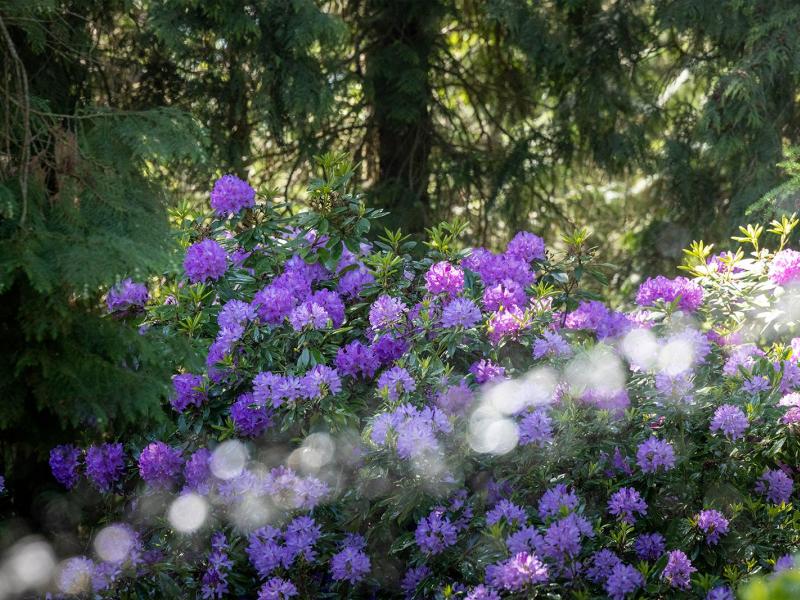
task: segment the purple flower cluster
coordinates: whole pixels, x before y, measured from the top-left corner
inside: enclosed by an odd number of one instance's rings
[[[479,308],[472,300],[464,298],[457,298],[447,303],[443,308],[440,321],[443,328],[449,328],[460,327],[467,328],[471,328],[481,321],[482,316]]]
[[[675,454],[672,445],[668,442],[657,438],[653,436],[638,446],[637,453],[637,464],[644,473],[655,473],[659,470],[670,471],[675,465]]]
[[[230,406],[230,416],[238,433],[247,437],[257,437],[264,433],[272,424],[272,413],[268,407],[256,400],[255,395],[251,393],[244,393]]]
[[[536,260],[541,260],[545,258],[545,244],[543,239],[532,233],[524,231],[519,231],[507,245],[506,253],[512,257],[525,262],[530,262]]]
[[[608,501],[608,507],[610,514],[616,516],[622,521],[632,525],[636,522],[635,512],[643,516],[647,514],[647,504],[636,489],[628,487],[623,487],[613,494]]]
[[[521,552],[500,563],[488,566],[486,570],[486,582],[493,587],[514,592],[522,590],[529,586],[548,581],[549,575],[547,567],[535,554]]]
[[[669,279],[663,276],[658,276],[654,278],[649,278],[642,283],[638,291],[636,299],[637,304],[641,306],[652,306],[659,300],[669,304],[677,301],[677,307],[686,312],[695,312],[703,302],[704,295],[703,288],[697,283],[684,277],[677,277],[673,279]]]
[[[315,546],[321,534],[321,527],[311,518],[307,516],[302,516],[294,519],[282,530],[269,526],[262,527],[252,532],[248,537],[247,555],[251,563],[261,577],[267,579],[276,568],[290,569],[298,558],[302,558],[308,562],[314,561],[317,555]]]
[[[745,431],[749,425],[748,419],[744,413],[739,407],[728,404],[724,404],[717,408],[711,421],[710,428],[711,433],[722,432],[729,440],[734,441],[743,437]]]
[[[287,600],[298,595],[298,591],[296,587],[291,581],[278,577],[273,577],[263,584],[259,592],[257,600]]]
[[[444,508],[436,508],[427,516],[419,520],[415,533],[415,540],[420,549],[427,554],[432,555],[439,554],[449,547],[456,543],[458,531],[456,527],[445,514]]]
[[[109,290],[106,300],[108,311],[111,313],[123,312],[143,308],[149,298],[149,294],[147,288],[144,284],[136,283],[129,278],[124,280]]]
[[[227,269],[228,256],[224,248],[218,243],[211,239],[205,239],[192,245],[187,249],[183,265],[185,273],[191,282],[204,282],[219,279]]]
[[[506,499],[501,499],[491,510],[486,513],[486,525],[493,525],[503,520],[508,524],[514,527],[520,527],[526,525],[528,518],[524,509]]]
[[[81,451],[70,444],[57,446],[51,449],[49,457],[49,465],[54,478],[62,485],[68,489],[72,488],[77,484],[79,476],[78,471],[80,461]]]
[[[377,386],[379,391],[385,391],[390,401],[396,401],[403,394],[412,392],[416,390],[416,383],[408,371],[402,367],[396,366],[382,373],[378,379]]]
[[[110,491],[115,483],[123,476],[125,468],[125,457],[122,443],[106,443],[99,445],[94,445],[88,448],[85,459],[86,474],[98,490],[105,493]]]
[[[336,367],[342,374],[353,377],[360,377],[364,379],[368,379],[372,378],[380,366],[378,357],[371,347],[365,345],[357,340],[355,340],[338,349],[335,361]]]
[[[160,441],[149,443],[142,451],[138,460],[138,467],[141,478],[148,484],[158,487],[167,487],[174,483],[180,473],[183,466],[183,461],[180,450]]]
[[[716,510],[710,509],[701,511],[696,518],[698,528],[705,534],[708,545],[716,545],[719,541],[720,537],[728,532],[729,526],[729,521],[725,518],[723,514]]]
[[[373,331],[378,332],[394,331],[405,322],[407,312],[408,308],[402,300],[398,298],[386,295],[382,295],[372,304],[369,313],[369,321]]]
[[[353,585],[364,579],[371,569],[371,561],[364,551],[366,543],[362,535],[349,535],[345,541],[341,550],[332,556],[330,563],[332,578],[337,581],[348,581]]]
[[[442,261],[433,264],[425,275],[426,287],[427,291],[432,294],[438,294],[443,293],[454,296],[461,292],[464,287],[464,274],[463,270],[446,261]]]
[[[547,490],[540,499],[538,506],[538,513],[541,519],[545,521],[550,518],[563,516],[576,510],[579,504],[579,499],[576,493],[572,490],[568,489],[565,484],[559,484]]]
[[[568,329],[593,331],[598,339],[615,338],[625,333],[631,329],[632,323],[623,313],[611,310],[600,301],[584,301],[573,311],[567,314],[564,325]]]
[[[763,473],[761,477],[757,482],[755,488],[757,493],[761,494],[766,496],[768,501],[774,504],[788,503],[793,492],[793,480],[781,470],[776,469],[772,470],[768,469]]]
[[[172,382],[174,390],[174,395],[171,401],[171,405],[177,412],[182,413],[190,406],[194,406],[199,407],[207,400],[207,396],[203,386],[203,376],[186,373],[173,376]]]
[[[211,539],[211,551],[208,556],[207,562],[208,566],[201,579],[201,596],[204,600],[217,599],[223,598],[228,593],[228,584],[227,580],[228,574],[233,564],[228,555],[229,548],[225,534],[222,532],[216,532]]]
[[[533,356],[536,359],[549,358],[563,358],[568,357],[572,354],[572,350],[568,342],[560,335],[556,332],[545,330],[542,334],[541,338],[536,339],[533,345]]]
[[[783,286],[797,282],[800,278],[800,252],[790,249],[786,249],[777,253],[770,264],[768,274],[769,279],[776,285]]]
[[[612,600],[623,600],[627,596],[634,593],[645,584],[644,576],[633,566],[621,563],[614,566],[609,575],[605,583],[604,588]]]
[[[492,362],[491,360],[485,359],[481,359],[470,366],[469,371],[475,377],[475,381],[480,384],[489,382],[497,379],[501,379],[505,377],[505,368]]]
[[[671,587],[686,590],[690,589],[690,580],[691,574],[697,571],[683,551],[679,550],[674,550],[667,553],[668,558],[667,563],[662,573],[662,577]]]
[[[659,533],[645,533],[639,535],[634,542],[634,549],[637,555],[641,560],[654,561],[658,560],[663,554],[666,548],[665,537]]]
[[[409,404],[403,404],[393,411],[388,413],[382,413],[374,420],[370,437],[371,441],[378,446],[385,446],[389,440],[389,433],[394,432],[396,439],[396,447],[398,456],[404,459],[423,456],[439,450],[439,444],[436,437],[437,433],[448,434],[452,432],[452,424],[446,414],[437,408],[426,407],[419,409]]]
[[[227,174],[219,178],[215,183],[210,195],[210,203],[212,208],[216,211],[217,215],[224,217],[230,214],[237,214],[243,209],[255,206],[255,190],[246,182],[233,175]]]
[[[553,441],[553,436],[552,420],[548,414],[547,410],[541,408],[525,414],[518,423],[519,437],[519,443],[522,445],[527,445],[534,444],[543,447]]]

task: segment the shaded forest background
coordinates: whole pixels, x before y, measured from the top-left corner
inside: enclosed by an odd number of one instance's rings
[[[425,226],[459,217],[469,221],[469,244],[497,246],[519,228],[534,231],[553,243],[573,227],[588,226],[607,260],[615,264],[611,286],[622,298],[642,276],[656,271],[671,273],[683,247],[693,238],[722,241],[744,220],[762,220],[797,209],[792,148],[799,142],[798,83],[800,72],[800,6],[795,0],[331,0],[80,0],[0,0],[0,454],[18,509],[37,513],[49,446],[77,437],[118,439],[127,430],[166,422],[160,407],[172,372],[163,346],[102,315],[100,299],[108,286],[128,275],[144,281],[178,265],[178,243],[170,228],[170,213],[203,206],[214,178],[232,172],[299,209],[314,156],[329,150],[352,154],[371,203],[391,210],[387,225],[422,235]]]

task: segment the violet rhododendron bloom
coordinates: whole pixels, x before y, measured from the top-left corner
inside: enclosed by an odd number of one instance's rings
[[[681,310],[688,312],[695,312],[703,302],[704,295],[703,288],[697,283],[684,277],[678,277],[671,279],[662,276],[658,276],[653,278],[649,278],[642,283],[637,293],[636,302],[641,306],[651,306],[659,300],[669,303],[677,301],[677,307]]]
[[[637,450],[637,463],[644,473],[655,473],[661,470],[667,471],[671,469],[675,466],[675,454],[672,446],[669,442],[652,437],[640,444]]]
[[[659,533],[645,533],[639,535],[634,542],[634,548],[637,555],[641,560],[654,561],[658,560],[663,554],[666,548],[665,537]]]
[[[183,461],[180,450],[160,441],[149,443],[142,451],[138,460],[138,467],[140,475],[145,482],[152,485],[161,487],[168,486],[174,483],[183,466]]]
[[[437,294],[444,293],[453,296],[457,295],[464,287],[464,272],[459,268],[446,261],[443,261],[433,264],[425,275],[426,289],[432,294]]]
[[[127,278],[109,290],[106,300],[108,311],[112,313],[125,311],[143,308],[149,298],[149,294],[147,288],[144,284],[136,283],[132,279]]]
[[[456,298],[444,306],[441,317],[441,326],[447,328],[459,327],[470,328],[477,324],[481,319],[481,311],[473,301],[465,298]]]
[[[215,183],[210,195],[210,202],[211,206],[219,216],[226,216],[230,214],[236,214],[247,208],[255,207],[255,190],[246,182],[233,175],[227,174],[219,178]]]
[[[175,375],[172,380],[174,391],[174,395],[171,401],[171,405],[177,412],[182,413],[190,406],[194,406],[199,407],[206,401],[207,397],[203,385],[203,376],[187,373],[183,374]]]
[[[488,584],[494,587],[511,591],[520,591],[531,585],[546,582],[549,577],[547,568],[536,555],[522,552],[517,554],[505,561],[495,565],[491,565],[486,568],[486,580]]]
[[[777,469],[773,470],[769,469],[765,471],[757,482],[755,488],[756,492],[765,495],[768,501],[774,504],[788,503],[793,492],[793,480],[782,471]]]
[[[108,492],[116,482],[120,480],[125,470],[123,445],[119,443],[107,443],[99,445],[94,445],[87,449],[85,459],[86,475],[100,492]]]
[[[769,266],[768,278],[775,284],[783,286],[795,283],[800,280],[800,252],[790,249],[785,249],[775,254],[773,259]]]
[[[219,279],[227,269],[227,253],[221,245],[212,239],[205,239],[190,246],[187,250],[183,265],[185,273],[191,282],[203,282]]]
[[[342,549],[331,557],[331,575],[334,580],[339,581],[345,580],[355,584],[364,579],[371,569],[371,561],[364,551],[366,544],[363,537],[359,535],[350,535],[345,541]]]
[[[77,483],[79,475],[78,470],[81,453],[79,449],[68,444],[55,447],[50,451],[49,460],[49,465],[54,478],[63,486],[68,489],[73,488]]]
[[[690,589],[690,580],[691,574],[697,571],[683,551],[679,550],[674,550],[667,553],[668,557],[667,563],[662,573],[662,579],[666,581],[671,587],[686,590]]]
[[[612,495],[608,502],[608,507],[609,513],[617,517],[622,521],[632,525],[637,521],[636,514],[643,516],[647,514],[647,504],[636,489],[627,487],[623,487]]]
[[[749,424],[747,417],[740,408],[729,404],[725,404],[716,409],[710,425],[711,432],[720,432],[733,441],[742,438]]]
[[[723,514],[716,510],[711,509],[701,511],[697,516],[697,526],[706,535],[706,540],[709,545],[716,545],[721,537],[728,532],[729,525],[729,521],[725,518]]]
[[[644,577],[635,567],[621,563],[613,567],[605,583],[604,588],[612,600],[622,600],[635,592],[644,585]]]

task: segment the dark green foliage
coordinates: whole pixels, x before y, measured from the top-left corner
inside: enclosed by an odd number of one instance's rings
[[[165,166],[204,159],[198,145],[199,128],[188,115],[167,108],[124,113],[96,101],[91,92],[96,72],[92,67],[92,36],[86,19],[76,17],[79,9],[104,15],[117,4],[100,2],[95,5],[50,3],[7,5],[0,11],[3,67],[7,73],[0,164],[0,335],[4,341],[0,360],[0,467],[14,488],[18,511],[29,512],[32,496],[41,490],[48,449],[57,442],[82,438],[91,441],[146,426],[163,417],[161,406],[171,372],[164,342],[146,333],[141,335],[128,323],[105,315],[101,297],[109,286],[128,275],[143,281],[168,269],[173,259],[164,188],[157,180]]]

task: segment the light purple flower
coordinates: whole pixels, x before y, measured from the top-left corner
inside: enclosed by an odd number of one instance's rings
[[[255,206],[255,190],[246,182],[231,174],[226,174],[219,178],[215,183],[210,195],[210,202],[211,206],[219,216],[226,216],[230,214],[237,214],[243,209]]]
[[[171,485],[180,473],[183,466],[183,462],[180,450],[160,441],[149,443],[142,451],[138,460],[138,467],[140,475],[145,482],[152,485],[163,487]]]
[[[527,514],[522,508],[506,499],[501,499],[486,515],[486,525],[492,525],[499,523],[502,518],[509,524],[515,527],[520,527],[527,524]]]
[[[380,391],[385,390],[390,400],[395,401],[404,393],[410,393],[416,390],[416,384],[414,380],[406,369],[401,367],[395,367],[383,372],[378,379],[377,386]]]
[[[382,294],[371,306],[369,314],[369,321],[372,328],[375,332],[384,331],[391,331],[395,329],[404,322],[408,307],[403,303],[401,299]]]
[[[272,414],[266,406],[257,402],[252,393],[245,393],[240,396],[235,403],[230,406],[230,415],[236,429],[240,434],[249,437],[258,437],[272,425]]]
[[[270,579],[260,588],[257,600],[286,600],[298,595],[297,587],[290,581],[279,577],[275,577]]]
[[[541,359],[545,357],[554,358],[563,358],[572,355],[572,350],[568,342],[560,335],[552,331],[546,330],[542,333],[542,337],[535,340],[533,344],[533,357],[536,359]]]
[[[432,294],[436,294],[445,293],[451,296],[457,295],[464,288],[464,274],[463,270],[446,261],[443,261],[433,264],[425,275],[426,289]]]
[[[106,443],[98,446],[94,445],[87,450],[85,459],[86,475],[100,492],[109,492],[112,487],[123,475],[125,467],[123,445],[119,443]]]
[[[709,545],[716,545],[719,541],[720,537],[728,532],[729,526],[729,522],[722,513],[716,510],[708,509],[700,512],[697,516],[697,526],[706,536],[706,540]]]
[[[634,549],[637,555],[641,560],[656,561],[662,556],[666,548],[665,537],[659,533],[645,533],[639,535],[636,539],[634,545]]]
[[[401,589],[406,593],[406,597],[409,598],[413,597],[420,583],[432,573],[427,566],[423,565],[421,566],[408,569],[405,574],[401,583]]]
[[[784,286],[796,282],[800,277],[800,252],[790,249],[786,249],[777,253],[770,264],[768,274],[769,278],[774,284]]]
[[[488,285],[485,289],[482,296],[482,303],[485,310],[490,311],[497,311],[503,308],[519,307],[524,306],[527,298],[523,286],[509,278],[492,285]]]
[[[447,303],[442,310],[441,323],[442,327],[447,328],[461,327],[470,328],[477,324],[481,319],[481,314],[480,310],[472,300],[464,298],[456,298]]]
[[[131,279],[127,278],[109,290],[106,300],[107,306],[110,313],[127,311],[131,309],[143,308],[149,298],[149,294],[147,288],[144,284],[136,283]]]
[[[351,584],[355,584],[364,579],[371,569],[371,561],[364,551],[365,544],[362,536],[350,536],[341,550],[332,556],[330,565],[332,578],[337,581],[348,580]]]
[[[735,600],[735,596],[733,592],[729,587],[725,586],[717,586],[708,592],[704,600]]]
[[[476,382],[480,384],[502,378],[505,376],[505,368],[492,362],[491,360],[486,359],[482,359],[472,364],[469,369],[469,372],[473,374]]]
[[[586,577],[592,582],[598,584],[602,584],[606,582],[615,567],[623,563],[618,555],[608,549],[604,549],[594,553],[591,558],[588,568],[586,570]]]
[[[638,445],[637,454],[637,463],[644,473],[655,473],[659,470],[670,471],[675,465],[675,456],[673,447],[668,441],[660,440],[654,436]]]
[[[766,496],[769,502],[776,504],[789,503],[793,491],[793,480],[782,471],[777,469],[773,470],[767,469],[757,482],[755,488],[756,492]]]
[[[203,380],[202,376],[188,373],[175,375],[172,380],[175,395],[170,401],[173,408],[180,413],[184,412],[188,406],[200,406],[206,401],[207,397],[203,385]]]
[[[627,487],[623,487],[612,495],[608,502],[608,508],[610,513],[616,516],[622,521],[632,525],[637,521],[634,513],[644,516],[647,512],[647,505],[639,493],[633,488]]]
[[[448,517],[444,513],[444,509],[435,509],[427,516],[419,520],[415,533],[415,540],[420,549],[427,554],[432,555],[439,554],[449,547],[455,544],[457,539],[457,530]]]
[[[342,387],[341,380],[337,371],[327,366],[318,364],[306,373],[301,380],[301,387],[303,395],[308,399],[320,399],[328,395],[336,395],[341,391]]]
[[[68,489],[72,488],[77,484],[78,478],[78,469],[80,462],[81,451],[72,445],[68,444],[57,446],[51,449],[49,456],[49,465],[54,478],[62,485]]]
[[[559,484],[547,490],[540,499],[538,506],[538,511],[540,518],[544,521],[550,518],[562,516],[575,510],[579,504],[579,499],[574,490],[570,489],[564,484]]]
[[[638,291],[636,301],[639,306],[652,306],[658,300],[670,303],[678,300],[677,307],[681,310],[688,312],[694,312],[702,304],[704,295],[702,287],[697,283],[684,277],[677,277],[673,279],[669,279],[663,276],[658,276],[654,278],[649,278],[642,283]]]
[[[644,577],[637,569],[630,565],[621,563],[614,566],[609,575],[605,583],[604,588],[612,600],[623,600],[628,595],[634,593],[644,585]]]
[[[777,559],[774,566],[774,572],[777,573],[788,570],[794,569],[795,565],[795,560],[794,556],[790,554],[786,554]]]
[[[734,441],[743,437],[745,431],[749,425],[747,417],[739,407],[728,404],[724,404],[717,408],[711,421],[710,430],[712,433],[719,432],[723,433],[728,439]]]
[[[372,378],[379,367],[379,360],[372,348],[363,344],[359,340],[355,340],[338,349],[335,361],[336,367],[342,374],[354,377],[360,377],[366,379]]]
[[[228,592],[228,587],[227,578],[230,570],[233,564],[228,555],[229,546],[225,534],[221,531],[216,533],[212,536],[211,543],[211,551],[208,556],[207,560],[208,566],[201,579],[201,597],[205,600],[216,599],[218,600],[224,597]]]
[[[546,582],[549,577],[547,568],[535,554],[525,553],[519,553],[505,561],[494,565],[489,565],[486,569],[486,582],[493,587],[513,591],[520,591],[531,585]]]
[[[190,246],[187,250],[183,265],[185,273],[191,282],[202,282],[219,279],[227,269],[227,255],[223,247],[213,239],[205,239]]]
[[[686,590],[690,589],[690,578],[692,573],[696,572],[696,569],[683,551],[679,550],[668,551],[668,561],[662,573],[662,578],[672,587]]]
[[[545,245],[543,239],[532,233],[525,231],[519,231],[508,244],[506,249],[506,253],[513,257],[526,262],[530,262],[534,260],[542,260],[545,256]]]
[[[538,409],[524,415],[518,424],[519,432],[519,443],[522,445],[534,444],[542,448],[553,440],[552,420],[548,414],[546,409]]]

